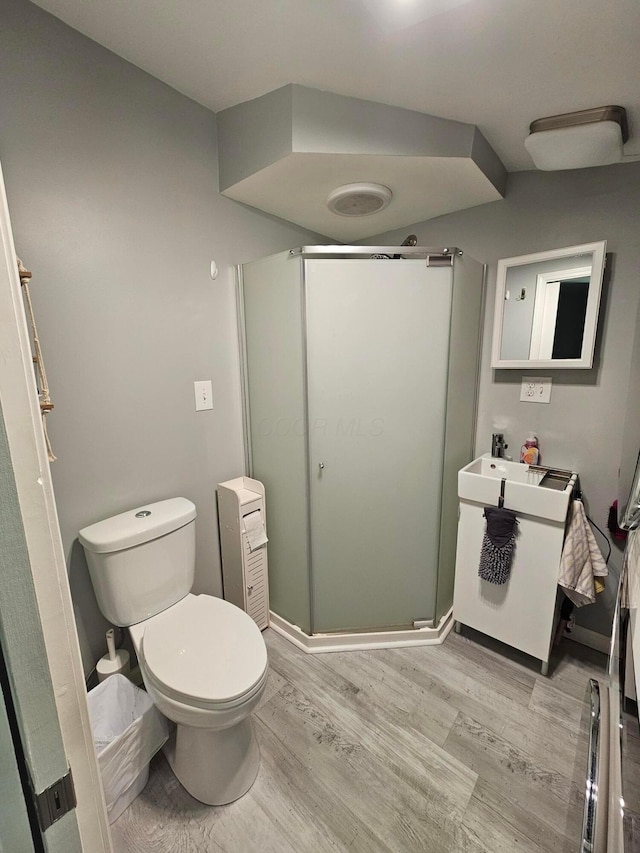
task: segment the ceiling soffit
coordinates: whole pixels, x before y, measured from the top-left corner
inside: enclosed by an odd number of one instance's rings
[[[476,126],[396,107],[290,84],[258,98],[221,111],[217,115],[220,192],[229,197],[339,241],[360,240],[385,231],[502,198],[506,181],[505,168]],[[389,206],[378,213],[356,217],[342,216],[327,209],[327,197],[338,185],[368,181],[387,186],[394,193]]]

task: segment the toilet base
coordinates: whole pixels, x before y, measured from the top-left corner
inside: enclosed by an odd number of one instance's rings
[[[165,744],[164,752],[175,775],[186,790],[199,801],[209,805],[224,805],[236,800],[247,792],[256,779],[260,762],[260,754],[250,718],[246,717],[237,724],[229,728],[218,730],[199,728],[178,724],[175,732]]]

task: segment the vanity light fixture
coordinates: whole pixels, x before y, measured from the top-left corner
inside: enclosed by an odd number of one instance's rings
[[[623,146],[629,137],[628,127],[625,108],[618,106],[610,105],[535,120],[530,126],[530,135],[523,141],[537,168],[546,171],[573,169],[613,164],[622,160]]]
[[[392,197],[392,191],[387,187],[379,184],[368,182],[361,182],[343,185],[333,190],[327,198],[327,205],[330,211],[342,216],[356,217],[369,215],[380,212],[388,206]]]

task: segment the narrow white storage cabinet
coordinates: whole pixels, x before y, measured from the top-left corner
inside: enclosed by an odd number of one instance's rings
[[[262,482],[244,476],[218,484],[218,506],[224,590],[224,598],[247,612],[261,630],[269,626],[269,600],[266,534],[265,491]],[[256,547],[255,542],[262,538],[264,543]]]
[[[456,630],[462,625],[467,625],[526,653],[542,661],[542,673],[546,675],[553,635],[558,588],[558,577],[569,504],[577,476],[576,472],[562,472],[511,462],[485,455],[473,461],[458,473],[458,492],[460,500],[453,613]],[[516,512],[518,523],[515,550],[509,578],[502,586],[481,579],[478,574],[482,544],[485,530],[484,506],[499,506],[502,492],[503,506]]]

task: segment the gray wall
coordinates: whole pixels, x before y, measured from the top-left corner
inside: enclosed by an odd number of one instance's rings
[[[0,34],[0,157],[4,169],[17,251],[34,274],[32,291],[55,409],[47,423],[58,460],[53,466],[53,477],[85,665],[88,671],[103,652],[105,622],[98,613],[76,533],[82,526],[142,503],[181,494],[195,501],[198,510],[196,592],[221,593],[215,485],[244,471],[233,265],[303,243],[318,242],[317,236],[229,201],[217,193],[216,116],[23,0],[3,0]],[[194,411],[193,380],[212,379],[214,409],[200,414]],[[216,282],[208,276],[212,258],[221,270]]]
[[[509,175],[506,199],[384,234],[366,243],[393,244],[415,231],[420,245],[457,245],[489,266],[476,447],[477,454],[490,450],[491,431],[503,430],[515,458],[530,429],[539,436],[543,462],[579,471],[589,514],[605,532],[608,508],[618,495],[618,478],[635,330],[640,298],[640,241],[638,237],[640,202],[640,162],[600,168],[558,173],[524,172]],[[491,370],[490,345],[493,323],[497,260],[503,258],[601,240],[606,238],[609,257],[593,370]],[[580,610],[577,619],[581,625],[606,634],[616,585],[613,580],[595,606]],[[553,375],[551,404],[520,403],[520,385],[523,375]],[[621,548],[614,544],[612,558],[613,568],[621,566]]]
[[[621,462],[620,486],[618,498],[620,517],[628,504],[636,467],[639,459],[640,447],[640,309],[639,307],[634,344],[632,353],[625,424],[623,435]]]

